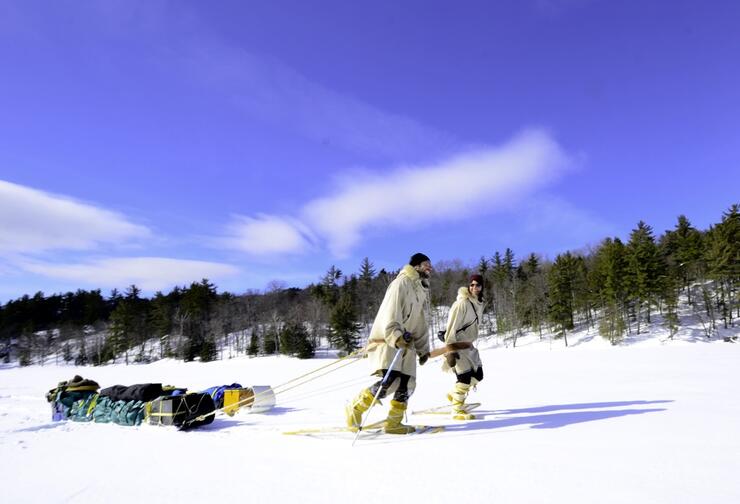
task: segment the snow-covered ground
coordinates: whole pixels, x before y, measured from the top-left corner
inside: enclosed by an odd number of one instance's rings
[[[318,438],[284,435],[283,431],[342,424],[344,403],[370,382],[367,360],[361,360],[277,396],[277,405],[270,413],[218,416],[211,425],[186,433],[164,427],[52,422],[44,394],[58,382],[79,374],[105,385],[161,382],[196,389],[237,381],[245,385],[278,385],[332,362],[328,357],[303,361],[285,357],[241,358],[204,364],[163,361],[147,365],[88,367],[9,367],[0,370],[0,465],[3,503],[255,502],[328,503],[402,502],[597,503],[740,503],[740,423],[740,344],[704,342],[687,334],[680,340],[663,342],[655,337],[617,348],[582,333],[567,349],[562,342],[525,337],[514,350],[492,337],[480,343],[486,377],[469,399],[482,402],[478,419],[461,423],[440,415],[409,415],[411,423],[447,425],[444,433],[362,438],[353,446],[351,435],[325,435]],[[441,404],[454,378],[441,372],[439,358],[420,368],[417,391],[410,401],[410,411]],[[370,420],[383,418],[387,405],[373,409]]]

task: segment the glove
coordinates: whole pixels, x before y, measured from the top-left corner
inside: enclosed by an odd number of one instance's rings
[[[452,368],[454,367],[460,355],[456,352],[452,352],[447,354],[446,355],[446,360],[449,367]]]
[[[429,358],[430,354],[429,353],[425,353],[425,354],[419,356],[418,361],[420,366],[422,366],[426,363]]]
[[[412,340],[412,336],[410,332],[406,331],[405,331],[401,337],[397,339],[396,343],[396,347],[399,348],[407,348],[410,344]]]

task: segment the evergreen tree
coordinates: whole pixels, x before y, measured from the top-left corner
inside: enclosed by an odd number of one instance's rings
[[[489,269],[489,261],[484,257],[486,256],[481,256],[479,260],[479,262],[477,268],[478,273],[485,278]]]
[[[738,289],[740,285],[740,205],[734,204],[723,215],[721,223],[711,227],[708,236],[708,246],[706,250],[706,257],[709,277],[718,284],[716,305],[718,306],[724,322],[724,327],[728,328],[732,323],[733,313],[736,305],[740,311],[738,300]]]
[[[663,325],[669,330],[669,338],[672,339],[677,332],[680,326],[678,314],[678,299],[677,290],[673,284],[673,281],[668,281],[669,285],[666,290],[665,304],[666,308],[664,315],[664,320]]]
[[[369,287],[371,284],[376,272],[374,268],[374,265],[370,262],[368,257],[364,257],[362,261],[360,268],[360,272],[359,279],[362,284]]]
[[[72,362],[73,358],[69,341],[66,341],[63,346],[63,359],[65,363]]]
[[[574,309],[575,287],[577,280],[577,259],[569,251],[564,254],[558,255],[548,275],[549,293],[549,320],[555,327],[557,332],[556,338],[563,337],[567,347],[567,331],[574,329]]]
[[[507,278],[510,282],[514,277],[515,267],[515,259],[513,251],[509,247],[505,251],[502,265]]]
[[[128,364],[128,349],[130,348],[134,329],[134,318],[133,305],[125,301],[121,301],[113,312],[110,319],[111,324],[110,335],[103,350],[102,361],[95,364],[101,364],[111,359],[116,359],[118,355],[125,354],[125,363]]]
[[[32,343],[33,334],[26,329],[19,339],[18,353],[19,359],[19,365],[22,367],[30,366],[32,363],[32,353],[33,341]]]
[[[87,365],[88,361],[87,351],[86,346],[86,338],[83,336],[81,336],[79,342],[78,349],[79,349],[77,357],[75,359],[75,365],[80,366]]]
[[[666,265],[669,276],[680,280],[680,285],[686,292],[689,304],[692,304],[691,290],[690,286],[692,282],[701,277],[704,273],[705,268],[703,259],[704,251],[702,233],[695,229],[684,215],[680,215],[676,226],[674,230],[666,232],[659,242],[659,248]]]
[[[375,270],[373,265],[366,256],[361,263],[357,292],[360,315],[359,319],[366,325],[370,323],[374,314],[377,310],[378,299],[374,294],[374,290],[373,286],[375,279]]]
[[[256,329],[253,328],[252,332],[250,336],[250,342],[246,353],[250,356],[255,356],[259,354],[259,336]]]
[[[343,350],[349,354],[359,346],[359,339],[357,334],[361,326],[358,322],[352,297],[347,292],[339,298],[332,311],[330,319],[330,341],[334,346]]]
[[[147,302],[140,297],[141,290],[136,285],[131,285],[127,290],[124,297],[118,302],[110,317],[111,326],[109,339],[102,355],[103,362],[99,362],[95,364],[101,364],[107,360],[114,359],[123,352],[125,364],[129,365],[129,350],[136,345],[142,345],[147,338]]]
[[[294,355],[300,358],[304,359],[313,357],[315,350],[310,339],[309,333],[301,323],[293,322],[289,322],[283,328],[280,334],[280,347],[281,353],[288,355]]]
[[[217,346],[214,340],[213,335],[209,334],[205,338],[198,354],[201,362],[210,362],[216,360],[218,354],[217,350]]]
[[[635,301],[635,306],[637,322],[637,332],[640,333],[641,310],[644,304],[647,309],[647,322],[650,323],[650,311],[651,305],[657,298],[661,290],[660,286],[661,280],[665,272],[665,268],[658,253],[658,249],[650,226],[640,221],[636,229],[632,231],[628,245],[628,268],[631,281],[630,290],[631,296]]]
[[[339,298],[339,281],[342,277],[342,271],[333,265],[332,265],[323,277],[317,293],[320,299],[329,306],[334,306],[337,302]]]
[[[513,252],[507,248],[503,259],[497,250],[492,259],[492,283],[491,287],[492,307],[496,321],[496,328],[499,333],[505,333],[515,328],[516,324],[516,309],[514,297],[515,291],[513,286],[514,270],[513,262],[514,258]]]
[[[627,253],[625,247],[618,238],[612,239],[607,238],[596,251],[594,259],[594,265],[589,274],[589,282],[599,304],[602,310],[602,315],[599,327],[600,334],[615,345],[622,340],[626,328],[625,313],[627,300],[626,287]]]
[[[184,290],[180,305],[186,321],[184,325],[185,335],[188,339],[186,350],[185,360],[190,361],[197,356],[207,356],[211,354],[210,344],[207,339],[214,340],[209,332],[212,309],[217,298],[216,287],[205,278],[199,283],[192,283],[189,288]]]
[[[277,353],[277,328],[271,327],[264,333],[263,344],[263,353],[267,355],[271,355]]]
[[[530,327],[541,335],[542,327],[547,317],[547,287],[538,257],[533,252],[524,263],[517,268],[517,281],[516,308],[517,317],[524,326]]]

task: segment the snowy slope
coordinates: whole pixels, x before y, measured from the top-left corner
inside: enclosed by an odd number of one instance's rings
[[[369,383],[367,361],[361,360],[277,397],[278,405],[271,413],[217,417],[212,425],[188,433],[152,426],[128,427],[100,424],[52,423],[44,393],[59,381],[78,373],[105,386],[153,381],[197,388],[238,381],[245,385],[278,385],[332,361],[320,358],[304,361],[283,357],[242,358],[205,364],[168,361],[139,366],[6,368],[0,371],[0,464],[5,502],[282,502],[351,503],[380,502],[434,502],[705,503],[740,503],[740,442],[737,433],[740,405],[736,389],[740,376],[740,345],[724,343],[690,343],[686,341],[615,347],[603,346],[596,340],[565,349],[561,342],[532,344],[517,349],[497,347],[492,339],[482,353],[486,377],[470,400],[483,402],[478,420],[457,423],[442,416],[411,415],[410,422],[445,424],[448,430],[437,434],[360,439],[353,448],[349,436],[322,439],[282,435],[285,430],[342,424],[343,403]],[[420,369],[418,389],[410,402],[410,411],[440,404],[453,379],[440,371],[439,358]],[[375,408],[371,420],[382,418],[387,406]]]

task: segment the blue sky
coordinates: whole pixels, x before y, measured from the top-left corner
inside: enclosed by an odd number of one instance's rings
[[[275,281],[301,286],[318,279],[332,263],[348,273],[356,271],[365,255],[379,268],[397,269],[419,250],[436,260],[457,259],[469,264],[510,246],[519,259],[533,251],[546,257],[597,243],[607,235],[626,238],[641,218],[660,233],[673,227],[680,213],[702,229],[717,221],[740,194],[740,64],[740,3],[732,1],[529,0],[448,2],[244,1],[1,1],[0,9],[0,303],[27,293],[139,285],[148,294],[208,277],[223,291],[263,290]]]

